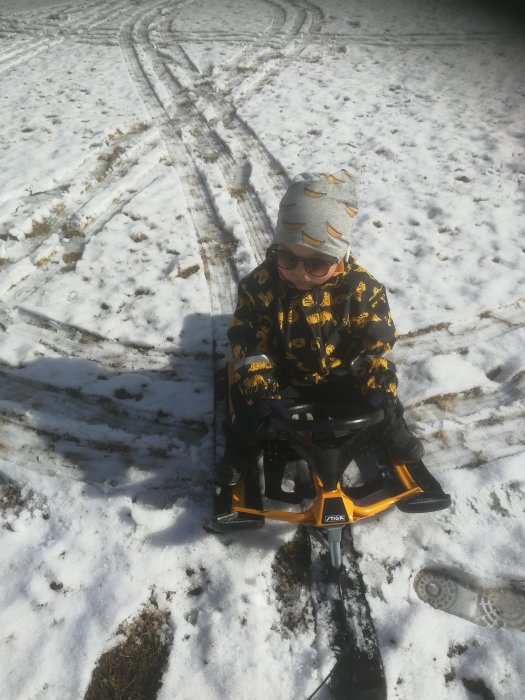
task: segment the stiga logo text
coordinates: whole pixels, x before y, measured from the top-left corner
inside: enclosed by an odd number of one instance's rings
[[[346,518],[345,516],[341,514],[342,515],[326,515],[323,519],[325,523],[344,522],[345,522]]]

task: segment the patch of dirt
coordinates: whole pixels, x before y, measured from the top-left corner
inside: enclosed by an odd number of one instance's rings
[[[272,567],[272,575],[273,585],[277,598],[279,611],[283,628],[293,633],[303,631],[307,629],[309,622],[313,620],[313,612],[312,605],[308,592],[310,588],[310,554],[305,533],[299,527],[293,539],[281,546],[277,552]]]
[[[435,324],[431,325],[400,335],[399,338],[404,341],[419,337],[430,333],[438,331],[447,330],[451,324],[448,322],[442,322]]]
[[[155,601],[151,600],[135,619],[122,623],[116,633],[123,636],[124,640],[100,657],[94,672],[84,700],[154,700],[161,686],[163,673],[167,663],[173,639],[173,633],[169,624],[169,611],[159,609]]]
[[[18,513],[22,510],[26,502],[22,495],[22,491],[17,483],[10,481],[0,486],[0,512],[4,512],[9,510]]]
[[[483,394],[483,389],[478,386],[465,391],[456,393],[444,393],[429,397],[430,398],[422,400],[418,405],[435,405],[442,410],[454,410],[459,400],[463,400],[467,399],[476,398]]]
[[[178,273],[178,277],[185,279],[186,279],[197,272],[200,268],[199,264],[195,264],[183,269],[180,269]]]
[[[388,584],[392,584],[394,577],[394,573],[396,569],[400,568],[404,563],[400,560],[391,560],[382,562],[384,568],[386,572],[386,581]]]
[[[17,517],[24,511],[28,511],[33,518],[38,510],[43,519],[49,519],[49,513],[45,498],[36,494],[30,490],[24,489],[17,483],[9,479],[4,479],[0,474],[0,521],[3,521],[3,527],[8,530],[13,530],[12,526],[13,516]]]
[[[462,655],[466,653],[469,647],[468,645],[464,644],[456,643],[458,644],[451,644],[447,653],[448,658],[453,658]]]

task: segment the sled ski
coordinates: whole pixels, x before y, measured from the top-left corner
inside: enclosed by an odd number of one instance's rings
[[[350,528],[345,528],[342,535],[343,564],[337,573],[328,566],[329,555],[328,546],[321,533],[313,528],[307,528],[311,554],[311,575],[314,604],[320,616],[329,615],[335,630],[333,637],[333,647],[335,651],[336,663],[328,676],[314,694],[312,699],[324,684],[328,686],[332,700],[386,700],[387,693],[385,676],[375,628],[366,594],[366,589],[359,566]]]
[[[525,582],[504,584],[484,581],[458,571],[434,568],[422,568],[414,578],[414,589],[419,598],[435,608],[470,621],[480,626],[513,629],[525,632]]]
[[[374,516],[395,505],[406,513],[426,513],[450,506],[450,498],[421,461],[409,465],[393,462],[374,435],[385,416],[381,408],[364,410],[343,404],[315,403],[290,403],[290,418],[275,414],[270,414],[262,461],[251,465],[243,479],[233,487],[215,487],[214,512],[210,530],[221,533],[261,527],[267,519],[304,526],[299,529],[308,537],[311,563],[311,597],[320,618],[328,618],[334,631],[332,644],[337,663],[311,698],[326,684],[329,688],[333,700],[386,700],[386,681],[376,634],[349,526],[357,521]],[[217,400],[220,392],[224,412],[227,402],[227,375],[225,371],[216,390],[216,420],[219,415]],[[361,477],[345,482],[348,467],[353,461]]]

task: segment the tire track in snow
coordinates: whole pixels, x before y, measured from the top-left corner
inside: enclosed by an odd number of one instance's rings
[[[444,469],[474,468],[498,458],[524,452],[523,426],[525,419],[525,362],[509,371],[504,366],[489,368],[488,374],[492,384],[474,387],[468,390],[434,395],[412,404],[407,404],[407,417],[413,419],[425,443],[429,467]],[[525,299],[521,298],[506,306],[486,310],[468,321],[433,325],[401,336],[394,352],[395,360],[399,365],[414,366],[438,355],[449,356],[453,365],[454,356],[466,354],[470,349],[498,343],[510,348],[522,346],[525,323]]]
[[[463,392],[438,395],[408,408],[408,415],[417,418],[416,423],[426,448],[426,460],[431,470],[435,467],[444,470],[467,468],[475,468],[499,458],[521,453],[525,450],[525,441],[523,437],[523,426],[525,422],[525,369],[516,373],[501,385],[492,390],[479,387]]]
[[[101,0],[89,3],[83,3],[81,7],[70,5],[47,8],[36,13],[31,13],[28,17],[24,14],[21,18],[0,18],[0,36],[9,41],[11,45],[0,53],[0,76],[59,44],[72,36],[81,36],[97,30],[99,26],[122,15],[128,6],[127,2],[120,0],[108,3]],[[11,38],[15,36],[14,45]]]
[[[212,308],[214,316],[231,313],[236,293],[235,284],[239,278],[231,257],[233,238],[224,228],[212,196],[191,154],[182,142],[180,131],[173,123],[177,118],[177,95],[170,92],[171,82],[163,65],[155,52],[149,50],[148,27],[153,17],[168,3],[160,1],[154,8],[136,13],[121,29],[120,41],[122,50],[131,75],[151,116],[161,131],[167,150],[179,176],[194,225],[206,276],[210,286]],[[225,284],[224,280],[232,279],[233,284]],[[220,149],[226,146],[222,143],[218,143]]]
[[[63,415],[71,422],[75,416],[76,433],[72,438],[77,446],[74,451],[82,460],[81,444],[90,453],[92,462],[96,456],[95,443],[102,459],[106,444],[94,439],[87,441],[82,434],[82,425],[92,417],[98,425],[98,432],[105,434],[117,421],[119,434],[118,444],[126,454],[134,443],[133,456],[142,445],[136,438],[149,432],[144,426],[149,422],[155,434],[156,452],[167,452],[163,446],[168,434],[186,446],[201,441],[206,431],[204,424],[178,418],[168,407],[175,397],[196,382],[210,383],[211,353],[183,353],[167,345],[163,348],[144,347],[112,341],[95,333],[50,319],[20,306],[12,310],[4,302],[0,307],[0,334],[8,339],[11,335],[47,360],[85,360],[100,366],[100,373],[115,381],[123,374],[125,386],[131,375],[149,375],[153,392],[159,391],[166,396],[166,407],[148,410],[132,400],[132,408],[124,411],[120,399],[100,394],[92,395],[87,387],[52,387],[33,380],[31,397],[25,391],[27,382],[21,371],[12,370],[9,383],[3,382],[1,397],[4,402],[0,415],[8,425],[12,439],[24,444],[24,461],[38,466],[38,454],[42,447],[42,436],[51,416]],[[129,156],[120,160],[117,167],[109,170],[92,188],[83,188],[84,198],[80,211],[93,217],[86,234],[94,235],[132,198],[141,186],[147,186],[159,168],[165,169],[165,165],[159,165],[158,139],[150,129],[132,140]],[[17,287],[17,294],[10,300],[19,302],[45,281],[49,281],[55,275],[50,272],[45,279],[41,276]],[[83,472],[72,470],[66,472],[78,479]],[[25,429],[28,433],[27,442],[20,439]],[[58,440],[59,424],[55,429],[54,442]],[[33,446],[33,460],[29,459],[31,452],[29,445]],[[33,404],[44,408],[35,411]],[[11,450],[9,459],[14,460],[15,456]],[[111,448],[112,453],[116,451],[114,441]],[[166,453],[165,463],[172,458]]]
[[[100,455],[108,450],[111,455],[119,455],[123,466],[138,468],[148,464],[152,470],[167,467],[187,451],[189,445],[200,442],[209,429],[205,422],[180,419],[173,411],[176,405],[175,397],[181,383],[187,382],[186,376],[177,374],[171,366],[151,372],[138,368],[135,375],[144,393],[153,388],[153,397],[146,398],[146,407],[139,397],[124,389],[129,385],[130,373],[108,372],[107,368],[94,368],[92,363],[84,376],[75,363],[74,374],[67,385],[58,386],[38,378],[47,372],[53,377],[53,367],[59,366],[53,358],[46,358],[37,363],[40,367],[31,366],[27,373],[11,368],[0,368],[1,395],[0,400],[0,457],[25,465],[28,459],[33,465],[40,463],[38,456],[43,449],[59,444],[57,451],[66,457],[74,453],[84,466],[70,466],[65,473],[81,478],[86,466],[95,461],[106,461]],[[68,369],[61,359],[62,374]],[[55,473],[59,462],[55,461],[53,469]],[[22,445],[22,454],[17,453]]]
[[[28,347],[35,348],[34,354],[41,357],[72,358],[94,362],[112,372],[155,371],[173,376],[186,376],[190,373],[198,379],[207,378],[207,373],[199,374],[196,367],[191,371],[195,360],[210,358],[208,353],[185,353],[168,345],[161,347],[120,342],[76,326],[51,319],[44,315],[27,309],[19,308],[11,314],[0,309],[0,332],[5,334],[12,333],[25,342]]]
[[[211,90],[215,92],[215,99],[226,100],[226,115],[232,108],[235,110],[252,95],[279,73],[298,55],[305,45],[313,40],[319,32],[322,25],[322,12],[310,3],[304,3],[297,0],[266,0],[282,14],[281,24],[269,37],[263,36],[242,53],[214,68],[212,77],[209,81]],[[222,116],[219,110],[218,118]]]
[[[0,17],[0,33],[23,37],[27,35],[37,37],[45,36],[49,38],[66,35],[68,31],[77,29],[86,30],[104,23],[118,12],[124,11],[129,8],[128,0],[111,0],[107,2],[100,0],[92,0],[81,3],[69,3],[24,11],[20,12],[18,16]]]
[[[149,461],[151,468],[176,464],[179,473],[181,460],[195,468],[191,460],[184,457],[187,449],[204,439],[209,427],[202,423],[179,418],[169,407],[170,402],[199,382],[210,386],[212,360],[211,353],[182,353],[168,346],[160,349],[122,344],[74,326],[54,321],[22,307],[10,308],[14,303],[21,304],[37,287],[48,282],[65,267],[57,264],[56,269],[44,271],[15,286],[9,300],[4,297],[0,310],[0,334],[7,340],[11,336],[23,341],[37,353],[40,347],[45,360],[87,360],[100,366],[100,373],[116,381],[123,374],[125,386],[131,375],[148,375],[154,391],[166,397],[166,406],[157,410],[142,408],[138,400],[93,394],[88,387],[62,387],[31,380],[32,391],[29,395],[23,371],[11,370],[8,382],[2,382],[2,453],[26,468],[40,468],[44,440],[50,445],[60,444],[61,450],[76,456],[67,469],[60,471],[60,455],[53,457],[53,473],[73,478],[83,478],[97,461],[107,466],[106,452],[123,457],[115,468],[120,474],[126,466],[137,468],[137,461],[144,466]],[[115,214],[121,211],[140,188],[148,185],[166,165],[159,165],[158,138],[150,131],[134,138],[115,166],[99,174],[98,156],[93,157],[92,170],[101,177],[92,179],[90,188],[80,184],[75,200],[79,207],[76,215],[90,221],[84,236],[96,235]],[[98,440],[96,435],[106,435],[113,431],[118,437]],[[72,435],[61,435],[62,426],[68,424]],[[88,438],[83,427],[94,422]],[[107,469],[100,472],[100,477],[107,478]],[[147,437],[147,425],[151,426],[151,437]],[[18,458],[16,446],[23,448]],[[89,478],[95,481],[96,469]],[[81,469],[75,466],[76,462],[85,466]],[[129,404],[124,411],[121,404]]]
[[[266,149],[258,137],[240,118],[227,90],[222,86],[219,90],[211,77],[202,75],[181,44],[183,37],[174,43],[171,34],[167,33],[165,25],[157,26],[153,25],[149,37],[152,50],[156,51],[168,73],[168,80],[176,82],[178,92],[183,91],[185,96],[186,116],[192,119],[194,125],[185,131],[193,131],[199,123],[204,123],[221,138],[225,141],[233,157],[242,165],[249,157],[250,163],[255,159],[276,194],[280,196],[289,182],[282,165],[272,153]],[[234,56],[236,66],[228,66],[228,61],[223,62],[227,69],[219,68],[226,74],[235,74],[235,84],[243,83],[245,70],[260,70],[260,62],[269,44],[285,22],[283,18],[278,24],[274,21],[268,30],[241,53]],[[239,73],[236,65],[242,60],[243,70]],[[178,123],[183,124],[185,120],[181,116]],[[219,126],[223,127],[219,135]]]
[[[52,473],[58,476],[95,481],[108,479],[107,453],[122,456],[115,468],[122,479],[126,468],[145,468],[148,463],[152,470],[180,464],[191,446],[202,442],[209,428],[205,422],[180,418],[177,397],[191,394],[197,385],[210,386],[209,371],[201,373],[202,366],[211,366],[210,355],[182,354],[166,350],[126,346],[66,324],[60,324],[20,309],[17,314],[25,319],[25,324],[18,317],[16,327],[17,341],[26,341],[28,346],[42,349],[42,358],[19,368],[0,366],[0,456],[23,467],[45,472],[47,460],[41,454],[43,450],[48,455],[53,445],[59,445],[57,452],[66,456],[67,468],[60,469],[61,459],[57,453],[52,460]],[[107,465],[99,472],[92,466],[98,462]],[[129,390],[130,381],[141,389]]]
[[[523,31],[498,31],[424,32],[401,32],[395,33],[387,31],[378,32],[358,31],[353,31],[346,33],[338,33],[328,32],[311,34],[308,42],[320,45],[337,47],[342,46],[367,45],[387,47],[394,47],[398,46],[402,48],[419,47],[441,48],[466,46],[477,43],[496,42],[506,43],[510,41],[521,41],[523,37]],[[225,30],[202,30],[194,31],[173,29],[170,34],[172,40],[202,44],[214,41],[243,44],[260,38],[260,34],[248,33],[232,33]]]
[[[170,100],[170,115],[173,128],[179,131],[194,160],[198,157],[203,177],[210,169],[237,200],[236,205],[250,246],[258,262],[263,259],[273,230],[273,213],[267,211],[252,180],[253,171],[258,182],[270,186],[275,204],[289,182],[280,163],[262,144],[260,140],[237,114],[235,103],[228,99],[230,91],[222,82],[220,91],[215,88],[213,81],[202,77],[181,45],[182,38],[167,50],[171,37],[166,30],[165,13],[160,21],[153,16],[139,27],[141,45],[148,46],[150,63],[159,81],[165,88]],[[304,10],[301,3],[281,4],[271,2],[283,12],[279,24],[275,20],[262,38],[242,52],[249,57],[248,65],[244,62],[242,72],[253,71],[261,80],[261,60],[267,60],[269,42],[270,52],[279,56],[279,71],[285,66],[281,53],[285,46],[289,58],[294,56],[304,43],[300,30],[307,32],[318,28],[312,9]],[[289,17],[290,6],[294,11],[288,29],[276,41],[276,37]],[[233,84],[239,86],[238,68],[227,67]],[[239,55],[234,58],[238,67]],[[156,44],[161,44],[164,48],[159,50]],[[252,80],[252,90],[257,84]],[[265,70],[263,78],[269,77]]]
[[[245,184],[245,164],[236,162],[223,138],[202,118],[191,97],[174,74],[169,71],[150,39],[150,28],[156,14],[152,12],[139,18],[134,27],[135,54],[148,74],[148,84],[162,110],[163,130],[174,162],[179,170],[181,161],[193,173],[194,183],[200,185],[208,202],[208,222],[198,222],[195,230],[200,231],[211,220],[226,232],[229,228],[229,212],[223,215],[214,195],[214,186],[222,189],[221,197],[225,191],[229,200],[229,209],[236,207],[251,243],[262,251],[266,246],[260,244],[261,237],[271,228],[271,224],[254,195]],[[230,313],[233,307],[233,298],[226,308],[221,313]],[[236,242],[229,232],[230,245]],[[209,172],[213,174],[214,184],[210,182]],[[230,277],[232,273],[232,266],[228,265]],[[236,279],[239,274],[233,270]],[[195,197],[195,190],[190,197]],[[224,275],[216,275],[225,279]]]
[[[171,38],[167,32],[166,7],[161,3],[156,9],[140,18],[134,27],[133,41],[142,54],[141,61],[147,62],[150,73],[149,83],[167,115],[172,131],[184,142],[203,179],[211,171],[215,180],[219,181],[236,200],[235,205],[240,215],[245,234],[257,261],[263,260],[273,227],[273,216],[263,204],[252,179],[272,188],[275,203],[289,182],[280,163],[262,144],[260,140],[237,115],[235,105],[224,97],[225,90],[214,91],[209,80],[205,84],[180,44],[176,43],[169,52],[157,48],[157,42],[167,47]],[[263,37],[244,51],[250,58],[250,67],[260,72],[261,53],[267,52],[268,36],[272,42],[287,21],[289,26],[279,38],[277,52],[285,46],[289,57],[294,56],[304,43],[303,34],[319,29],[321,14],[308,3],[286,3],[270,2],[281,13],[278,21],[275,15],[271,26]],[[239,84],[239,75],[234,71],[231,84]],[[225,121],[225,127],[220,131],[216,121]],[[227,217],[221,217],[218,210],[219,219],[227,226]],[[279,70],[285,65],[280,57]],[[212,192],[213,186],[208,184],[208,192]],[[290,7],[293,11],[290,22]],[[270,47],[275,54],[276,48]]]
[[[191,446],[198,441],[199,430],[189,423],[186,436],[183,431],[185,425],[178,426],[178,433],[184,436],[182,440],[176,435],[166,438],[166,434],[133,437],[124,430],[98,425],[91,426],[82,421],[58,415],[55,423],[49,413],[33,413],[30,421],[22,412],[18,416],[13,413],[0,416],[0,459],[26,470],[53,477],[85,482],[102,487],[108,494],[123,489],[128,493],[139,491],[145,501],[152,492],[169,491],[171,504],[179,498],[202,498],[206,493],[206,479],[197,478],[198,467],[192,457]]]
[[[213,197],[213,184],[219,182],[236,201],[229,200],[239,212],[242,230],[234,231],[235,237],[246,238],[257,262],[263,259],[273,231],[274,211],[269,212],[258,191],[264,187],[271,191],[265,199],[273,200],[274,209],[289,181],[281,164],[263,145],[260,139],[237,114],[236,105],[229,97],[228,87],[221,83],[220,90],[214,87],[213,81],[202,77],[181,45],[184,34],[179,32],[179,40],[173,44],[169,28],[176,19],[167,22],[167,13],[177,11],[164,3],[160,3],[147,13],[139,17],[123,45],[134,42],[135,54],[148,76],[147,83],[157,102],[154,109],[160,104],[165,114],[160,117],[177,141],[183,143],[202,180],[212,180],[205,184],[208,194]],[[266,0],[274,9],[272,23],[262,36],[242,53],[247,57],[242,69],[255,72],[255,80],[250,80],[252,90],[256,89],[259,81],[268,78],[268,71],[261,69],[261,62],[267,59],[268,49],[278,60],[271,73],[279,71],[301,50],[311,33],[320,31],[323,15],[317,7],[301,0],[286,2],[279,0]],[[236,66],[225,66],[232,86],[244,83],[236,68],[240,59],[236,56]],[[215,200],[213,209],[224,228],[228,227],[228,215],[221,216],[220,206]]]
[[[106,172],[100,173],[100,155],[92,157],[91,164],[84,162],[79,169],[79,173],[88,167],[94,174],[87,182],[79,183],[77,191],[72,191],[47,204],[46,209],[56,212],[45,217],[50,225],[52,235],[35,236],[33,248],[12,266],[1,285],[2,298],[0,312],[5,314],[8,306],[21,305],[37,288],[47,283],[55,276],[74,267],[89,240],[94,236],[132,200],[138,188],[147,186],[155,180],[160,169],[158,147],[150,132],[131,139],[129,146],[112,166],[104,166]],[[37,220],[38,213],[34,211],[27,221],[27,225]],[[120,148],[117,138],[112,147]],[[19,222],[18,226],[24,227],[24,222]]]
[[[507,44],[511,42],[522,42],[524,35],[523,31],[503,31],[499,32],[479,31],[445,32],[408,32],[394,33],[386,30],[382,32],[350,32],[346,34],[318,34],[312,41],[322,46],[372,46],[386,48],[434,48],[432,49],[462,47],[477,44],[483,45],[487,42]]]
[[[399,336],[395,351],[397,360],[404,364],[414,363],[424,356],[454,352],[463,353],[473,344],[486,343],[502,337],[507,333],[525,327],[525,296],[507,305],[482,311],[476,316],[465,322],[445,322],[428,326]]]

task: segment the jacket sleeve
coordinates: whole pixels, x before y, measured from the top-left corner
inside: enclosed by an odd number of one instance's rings
[[[364,306],[360,305],[356,315],[351,315],[349,321],[351,335],[355,335],[358,344],[353,346],[357,352],[355,358],[352,362],[350,370],[364,397],[373,403],[381,401],[384,394],[397,395],[398,382],[395,365],[384,356],[390,353],[397,337],[389,306],[385,289],[382,285],[376,284],[363,298]]]
[[[238,387],[247,404],[251,405],[261,399],[280,399],[280,389],[274,375],[276,363],[271,354],[272,325],[270,319],[265,311],[271,301],[268,297],[268,293],[264,294],[260,300],[250,292],[246,284],[242,280],[239,285],[237,306],[229,326],[228,335],[233,354],[234,370],[234,382]]]

